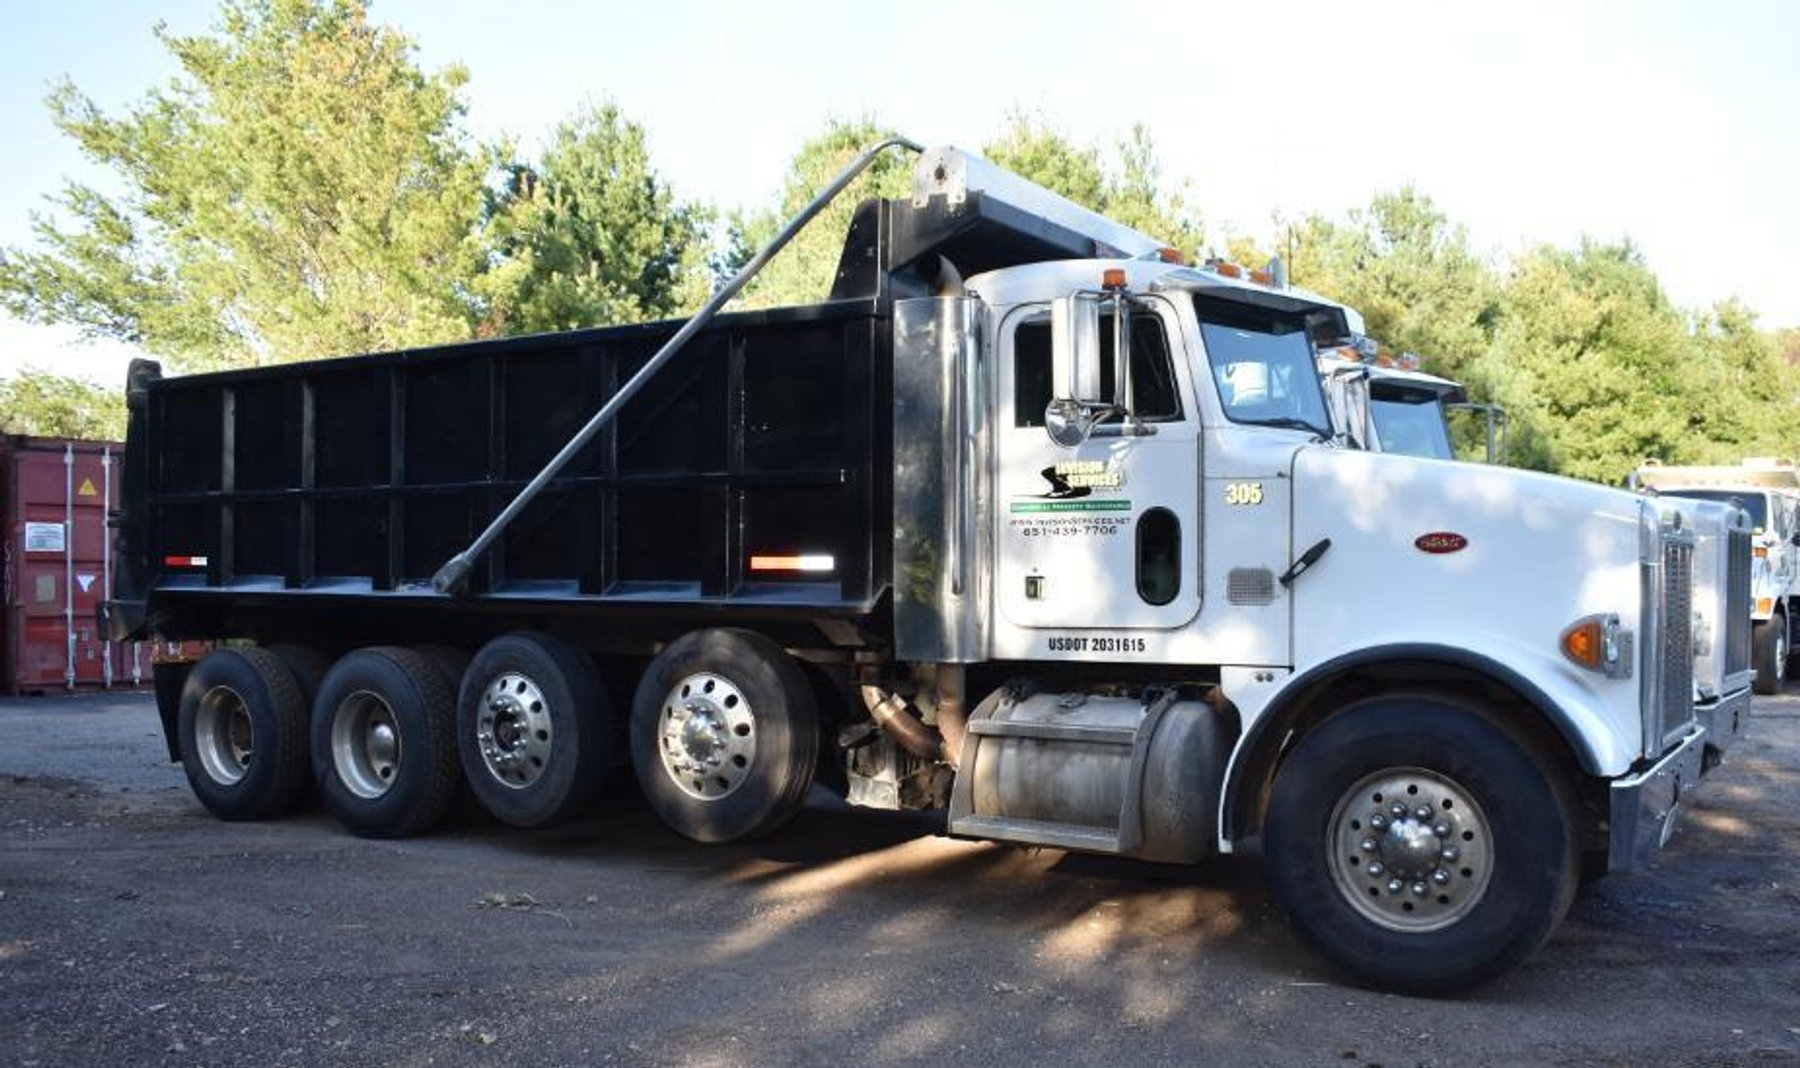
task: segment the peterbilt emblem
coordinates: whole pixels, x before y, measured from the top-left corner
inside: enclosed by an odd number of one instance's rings
[[[1424,552],[1432,554],[1445,554],[1457,552],[1467,547],[1469,539],[1457,533],[1440,531],[1423,534],[1414,540],[1415,547]]]

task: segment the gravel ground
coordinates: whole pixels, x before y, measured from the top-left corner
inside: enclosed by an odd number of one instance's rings
[[[1609,1065],[1800,1062],[1800,696],[1759,699],[1748,737],[1701,789],[1682,830],[1656,867],[1591,886],[1547,948],[1515,973],[1454,1001],[1382,995],[1343,984],[1303,948],[1270,903],[1255,863],[1237,858],[1185,870],[946,840],[931,820],[813,805],[771,841],[703,848],[667,833],[625,787],[588,819],[548,833],[513,832],[465,809],[434,836],[396,843],[353,839],[317,809],[267,824],[222,824],[205,815],[166,756],[147,695],[0,700],[0,727],[13,741],[0,752],[0,1049],[13,1065],[843,1064],[848,1062],[1010,1064]]]

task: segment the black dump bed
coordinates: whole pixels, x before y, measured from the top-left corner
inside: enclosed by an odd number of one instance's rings
[[[427,609],[439,617],[450,603],[491,611],[553,613],[615,605],[603,618],[745,611],[758,615],[867,617],[887,586],[891,443],[886,432],[891,342],[885,301],[865,299],[722,317],[690,343],[548,487],[471,572],[467,593],[451,599],[430,588],[433,572],[467,544],[676,328],[674,323],[580,331],[215,374],[160,379],[150,363],[135,368],[123,511],[116,522],[122,569],[120,631],[146,620],[162,635],[278,637]]]
[[[473,539],[681,324],[604,328],[170,379],[148,360],[133,366],[122,509],[116,519],[117,599],[105,605],[111,635],[316,642],[479,641],[498,628],[528,626],[585,631],[590,647],[641,646],[695,626],[753,620],[836,645],[882,644],[890,627],[892,301],[958,286],[957,275],[1023,263],[1119,253],[1093,236],[1119,227],[1062,201],[1056,212],[1071,228],[1031,209],[1052,196],[1031,186],[1017,199],[976,191],[914,203],[868,199],[856,211],[827,303],[719,317],[680,351],[501,536],[454,597],[434,592],[430,578]]]

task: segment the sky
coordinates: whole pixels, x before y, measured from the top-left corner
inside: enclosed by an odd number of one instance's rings
[[[1764,327],[1800,326],[1800,274],[1790,264],[1800,241],[1800,3],[1781,0],[1345,4],[1341,0],[962,3],[876,6],[837,2],[607,4],[521,0],[375,0],[372,17],[408,32],[424,66],[465,65],[470,129],[479,137],[511,136],[526,148],[584,101],[613,101],[647,129],[655,164],[681,195],[735,208],[771,202],[793,152],[831,118],[871,116],[925,143],[979,147],[1019,111],[1040,116],[1077,141],[1108,148],[1137,121],[1149,127],[1167,178],[1182,183],[1213,235],[1272,233],[1276,216],[1341,215],[1380,191],[1415,184],[1495,260],[1540,244],[1630,238],[1678,304],[1697,311],[1734,296],[1759,313]],[[67,175],[93,181],[96,173],[53,128],[41,102],[51,83],[66,76],[105,108],[120,109],[178,73],[150,30],[160,20],[176,33],[205,32],[217,11],[211,0],[0,0],[7,30],[0,40],[0,248],[30,245],[32,216]],[[0,376],[26,363],[110,381],[123,372],[124,346],[80,344],[68,331],[21,324],[0,313]]]

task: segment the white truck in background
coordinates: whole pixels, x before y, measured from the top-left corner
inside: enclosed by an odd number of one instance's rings
[[[1792,461],[1753,456],[1736,465],[1670,466],[1649,460],[1630,477],[1632,487],[1667,498],[1722,502],[1745,509],[1752,529],[1751,560],[1751,641],[1757,694],[1776,694],[1787,676],[1794,646],[1792,636],[1800,591],[1795,588],[1800,575],[1800,475]]]
[[[1385,354],[1367,337],[1354,337],[1315,347],[1319,368],[1335,423],[1347,443],[1358,448],[1438,459],[1457,459],[1449,417],[1452,412],[1468,413],[1485,419],[1485,463],[1505,463],[1507,414],[1499,405],[1472,402],[1462,383],[1422,371],[1420,358],[1415,353]]]

